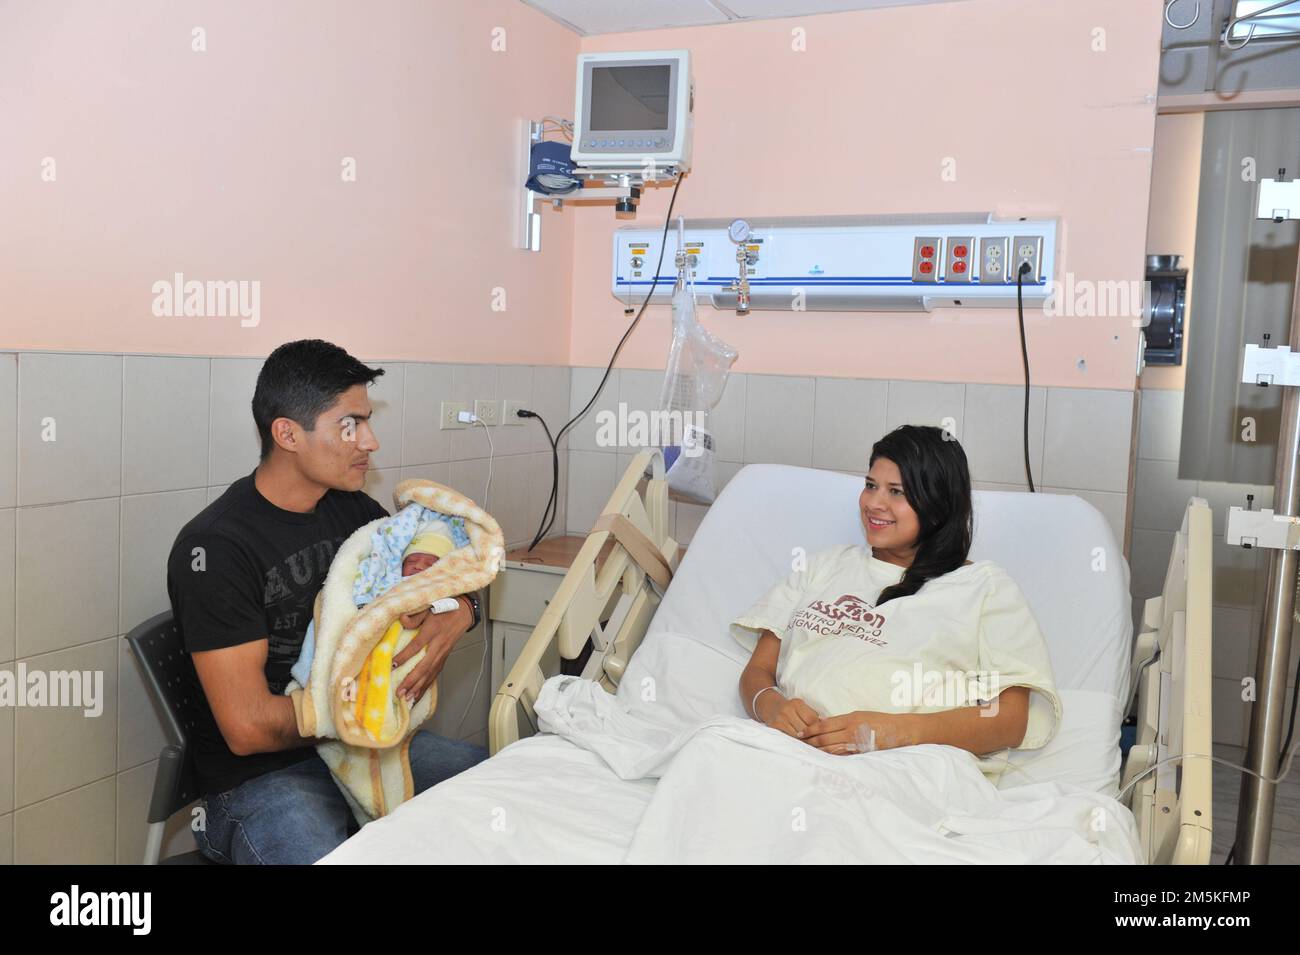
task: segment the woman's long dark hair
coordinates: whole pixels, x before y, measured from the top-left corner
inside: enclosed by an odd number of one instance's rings
[[[973,538],[973,514],[970,478],[966,456],[959,442],[936,427],[904,425],[891,432],[873,445],[869,467],[880,457],[893,461],[901,473],[904,495],[918,517],[920,526],[915,556],[900,582],[884,589],[877,600],[877,607],[895,598],[913,595],[929,580],[961,567],[967,558]]]

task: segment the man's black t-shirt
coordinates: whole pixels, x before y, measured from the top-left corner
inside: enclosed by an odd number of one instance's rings
[[[388,513],[364,492],[327,491],[310,514],[283,510],[264,498],[255,485],[253,473],[237,481],[180,530],[168,558],[168,591],[174,614],[189,652],[213,650],[265,639],[269,642],[265,673],[271,694],[281,694],[290,680],[290,669],[299,656],[318,591],[323,584],[335,551],[359,527]],[[200,788],[205,795],[227,791],[247,780],[311,757],[315,751],[308,746],[277,752],[238,756],[229,749],[205,701],[203,715],[191,741]]]

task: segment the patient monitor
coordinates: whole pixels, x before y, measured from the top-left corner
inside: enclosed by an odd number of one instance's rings
[[[578,55],[575,112],[575,124],[571,158],[577,164],[590,170],[645,170],[685,172],[690,166],[693,125],[693,90],[689,50],[670,50],[612,53],[590,53]]]

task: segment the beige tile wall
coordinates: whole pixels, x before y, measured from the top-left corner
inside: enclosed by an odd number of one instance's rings
[[[178,528],[257,463],[258,441],[249,405],[261,360],[2,352],[0,356],[0,669],[30,668],[103,672],[105,707],[97,719],[72,709],[0,708],[0,862],[134,862],[142,857],[147,803],[164,734],[123,635],[141,621],[167,608],[165,559]],[[370,390],[380,444],[366,491],[391,510],[392,487],[406,477],[432,477],[483,501],[489,446],[481,430],[439,431],[438,404],[445,400],[511,399],[540,412],[555,432],[567,416],[571,372],[567,367],[381,363],[386,372]],[[537,527],[551,484],[551,454],[539,424],[529,420],[521,427],[494,427],[491,496],[487,504],[513,544],[528,541]],[[449,658],[440,684],[441,701],[432,730],[485,743],[489,687],[477,678],[486,647],[482,629],[466,637]],[[187,817],[179,813],[169,825],[168,853],[193,848]],[[562,507],[556,533],[566,526]]]
[[[1025,491],[1023,467],[1023,390],[1021,386],[733,374],[711,419],[717,445],[719,488],[746,463],[771,462],[865,474],[872,442],[902,423],[942,425],[948,418],[966,452],[976,488]],[[1096,506],[1112,526],[1119,541],[1124,541],[1132,410],[1132,392],[1033,387],[1030,393],[1030,455],[1035,481],[1042,492],[1076,494]],[[658,408],[662,371],[616,370],[587,416],[570,432],[568,532],[585,534],[630,461],[630,449],[601,447],[596,444],[597,412],[617,412],[620,401],[630,410]],[[573,368],[570,410],[575,415],[589,400],[605,369]],[[686,544],[708,508],[679,501],[673,505],[675,538]]]
[[[135,861],[144,847],[143,812],[164,734],[121,634],[167,606],[163,562],[178,527],[257,463],[257,439],[248,406],[260,360],[0,352],[0,668],[102,669],[107,703],[100,719],[85,719],[79,711],[0,708],[0,861]],[[871,443],[895,424],[954,422],[978,488],[1023,490],[1020,420],[1024,392],[1018,386],[733,374],[713,419],[722,485],[746,463],[769,461],[863,473]],[[1258,506],[1271,506],[1272,488],[1178,480],[1181,392],[1148,390],[1142,395],[1130,554],[1135,602],[1158,591],[1173,535],[1188,495],[1207,497],[1215,511],[1215,742],[1241,744],[1247,728],[1239,681],[1253,670],[1268,561],[1222,543],[1223,514],[1251,492]],[[388,507],[395,483],[410,476],[434,477],[480,500],[487,477],[487,443],[480,430],[440,431],[435,423],[440,400],[519,399],[542,413],[553,433],[589,399],[604,369],[382,362],[387,373],[371,388],[380,446],[367,491]],[[1031,391],[1031,460],[1042,491],[1078,494],[1097,506],[1123,541],[1131,397],[1127,392],[1035,387]],[[632,449],[596,446],[596,411],[657,408],[662,371],[617,370],[589,415],[571,431],[561,462],[561,512],[555,528],[584,534],[631,458]],[[531,421],[521,428],[494,428],[491,507],[514,544],[531,538],[550,488],[550,458],[541,428]],[[454,652],[445,670],[443,700],[433,730],[483,741],[490,688],[482,684],[470,700],[485,644],[477,633]],[[673,506],[675,536],[687,543],[707,509],[681,502]],[[192,843],[183,814],[169,827],[169,852]],[[75,601],[55,581],[75,574]]]
[[[1183,391],[1146,389],[1142,390],[1131,561],[1135,595],[1158,593],[1166,569],[1173,536],[1179,526],[1188,496],[1204,497],[1212,508],[1215,539],[1213,589],[1213,690],[1214,742],[1244,746],[1249,730],[1249,707],[1241,698],[1243,678],[1254,673],[1269,565],[1267,552],[1224,544],[1224,524],[1229,506],[1246,506],[1246,494],[1254,494],[1254,507],[1272,507],[1273,487],[1178,479],[1177,472],[1182,419]],[[1290,672],[1293,676],[1300,640],[1293,629]],[[1135,616],[1141,604],[1135,597]]]

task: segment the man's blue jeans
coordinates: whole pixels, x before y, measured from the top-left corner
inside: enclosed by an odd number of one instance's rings
[[[311,864],[332,851],[356,829],[355,818],[325,763],[316,755],[288,767],[248,780],[232,790],[205,798],[206,826],[195,834],[198,847],[206,856],[220,862],[242,864]],[[470,743],[452,740],[421,730],[411,738],[410,759],[414,790],[417,794],[487,759],[487,749]]]

